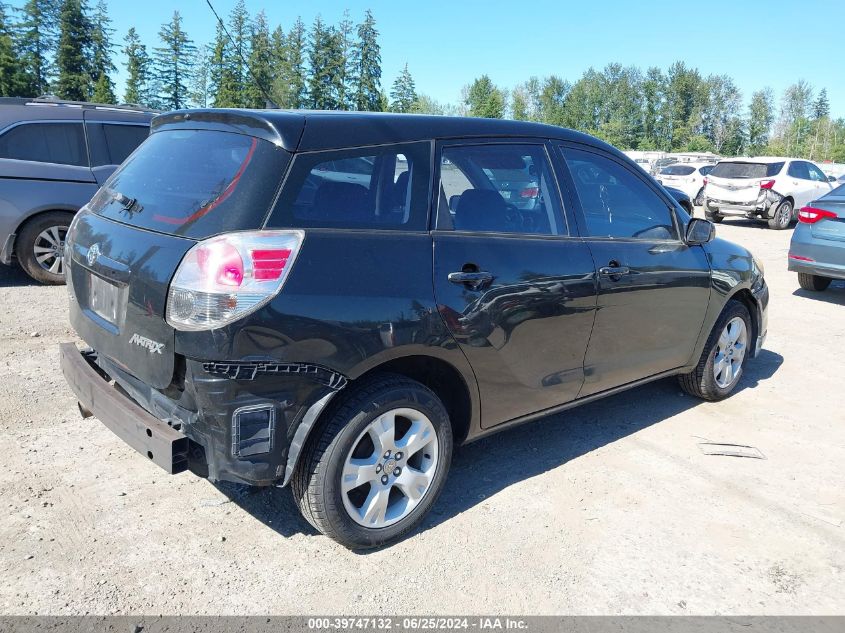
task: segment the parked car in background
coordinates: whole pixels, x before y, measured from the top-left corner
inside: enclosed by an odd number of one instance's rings
[[[833,279],[845,279],[845,183],[803,207],[798,212],[799,222],[792,235],[788,257],[788,270],[797,272],[800,286],[806,290],[819,291],[825,290]]]
[[[678,162],[676,157],[672,156],[658,159],[653,162],[651,166],[651,173],[654,177],[661,172],[663,168]]]
[[[81,352],[72,342],[61,346],[61,367],[84,415],[95,415],[145,458],[172,473],[189,469],[207,478],[266,486],[291,484],[294,500],[312,526],[351,548],[368,548],[393,542],[422,521],[444,485],[454,445],[666,376],[678,376],[683,390],[702,399],[721,400],[738,386],[746,361],[759,352],[767,331],[768,290],[762,269],[748,249],[716,238],[712,223],[688,217],[664,189],[618,150],[585,134],[542,124],[505,120],[341,112],[188,110],[154,118],[151,135],[75,218],[68,236],[69,314],[75,331],[92,348]],[[301,195],[313,173],[351,158],[365,158],[369,179],[323,180],[314,195]],[[531,207],[516,205],[513,193],[528,183],[537,188]]]
[[[715,165],[709,162],[690,162],[686,163],[675,163],[665,167],[656,175],[656,179],[665,186],[670,186],[681,190],[693,201],[696,206],[702,206],[704,202],[704,189],[705,179]]]
[[[93,197],[99,187],[117,167],[148,135],[150,122],[155,113],[138,107],[101,105],[52,99],[0,98],[0,263],[10,265],[16,260],[30,277],[42,283],[53,284],[64,283],[64,246],[66,233],[74,214]]]
[[[666,190],[691,217],[694,215],[694,210],[692,201],[688,195],[685,192],[673,187],[667,186],[663,186]]]
[[[720,222],[727,216],[740,216],[745,218],[766,220],[771,229],[787,229],[796,218],[797,210],[814,199],[831,191],[832,187],[826,176],[816,164],[806,160],[781,157],[729,158],[719,162],[708,175],[704,193],[705,199],[705,216],[716,223]]]

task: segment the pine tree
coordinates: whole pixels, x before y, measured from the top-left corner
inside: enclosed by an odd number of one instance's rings
[[[352,40],[353,27],[348,8],[345,12],[337,30],[338,64],[337,93],[336,98],[339,109],[348,110],[355,108],[354,79],[353,55],[354,49],[354,44]]]
[[[309,78],[309,95],[310,107],[315,109],[334,110],[342,108],[340,98],[343,92],[342,77],[345,60],[342,55],[342,47],[340,34],[333,26],[326,27],[318,15],[313,25],[310,36],[309,65],[310,69]]]
[[[366,10],[363,22],[357,28],[358,39],[352,53],[354,102],[355,109],[363,111],[379,111],[381,107],[381,55],[378,40],[378,32],[375,27],[375,20],[370,10]]]
[[[305,108],[308,102],[308,88],[307,75],[305,66],[307,42],[306,29],[301,19],[298,17],[285,39],[286,62],[283,68],[285,74],[281,76],[287,87],[288,101],[282,106],[296,109]]]
[[[27,0],[20,10],[22,16],[16,27],[17,33],[17,44],[20,55],[23,72],[27,78],[27,92],[32,95],[48,94],[50,87],[50,79],[54,70],[53,59],[58,41],[59,6],[57,0]]]
[[[391,98],[390,107],[391,112],[406,113],[411,112],[413,106],[417,99],[417,95],[414,81],[408,69],[408,64],[406,63],[403,69],[393,84],[390,95]]]
[[[213,102],[213,108],[236,107],[237,96],[235,92],[235,82],[229,62],[230,56],[230,44],[222,24],[218,22],[215,40],[211,50],[209,74],[212,94],[214,95]]]
[[[247,86],[249,79],[249,74],[244,62],[250,55],[249,46],[249,27],[250,23],[249,16],[245,6],[244,0],[238,0],[235,5],[230,15],[229,22],[229,34],[232,39],[227,62],[231,76],[233,95],[233,107],[245,107],[247,100]]]
[[[178,11],[174,11],[171,21],[163,25],[158,33],[163,46],[154,48],[156,72],[161,83],[160,88],[160,98],[164,108],[173,110],[184,108],[188,101],[188,88],[187,84],[190,80],[196,49],[186,32],[182,30],[181,24],[182,20]]]
[[[211,61],[211,50],[209,46],[198,46],[196,55],[192,71],[189,99],[193,107],[205,108],[210,106],[212,100],[210,75]]]
[[[124,97],[124,102],[132,104],[141,104],[149,106],[150,87],[149,85],[152,62],[147,52],[146,46],[142,43],[134,27],[130,27],[125,38],[123,52],[126,57],[127,82]]]
[[[822,88],[812,108],[813,112],[813,118],[817,120],[829,116],[830,112],[829,100],[828,100],[826,88]]]
[[[114,91],[114,84],[110,76],[117,70],[112,60],[112,52],[113,46],[111,39],[114,29],[109,28],[111,21],[108,15],[105,0],[99,0],[92,21],[92,80],[95,84],[93,100],[99,103],[117,103]]]
[[[0,3],[0,96],[22,96],[27,89],[27,82],[21,72],[21,64],[16,53],[11,32],[6,23],[5,7]]]
[[[250,48],[249,66],[252,73],[246,89],[246,106],[253,108],[263,108],[268,106],[266,96],[273,81],[273,75],[271,37],[265,13],[262,11],[257,14],[253,27]]]
[[[84,0],[63,0],[60,11],[59,24],[60,34],[56,57],[56,63],[58,75],[55,92],[59,97],[72,100],[87,100],[92,96],[94,86],[91,78],[90,53],[93,42],[92,25],[86,14],[87,7]]]

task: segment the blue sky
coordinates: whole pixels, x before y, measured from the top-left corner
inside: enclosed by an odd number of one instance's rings
[[[420,91],[442,102],[459,102],[462,86],[486,72],[497,84],[509,88],[532,75],[558,74],[574,82],[589,66],[600,68],[609,62],[666,68],[678,59],[706,74],[730,74],[738,84],[747,103],[753,91],[770,85],[778,98],[786,86],[803,77],[817,89],[827,88],[833,116],[845,116],[845,38],[841,32],[845,19],[845,3],[840,0],[703,1],[554,1],[508,2],[492,0],[427,0],[419,2],[331,0],[309,3],[289,0],[246,0],[251,15],[264,8],[271,25],[281,24],[287,29],[299,14],[308,26],[319,12],[327,22],[337,23],[347,7],[356,23],[369,6],[378,22],[383,61],[383,82],[388,88],[406,61]],[[214,19],[204,0],[108,0],[116,38],[120,43],[128,28],[134,25],[148,46],[156,41],[159,27],[177,9],[183,14],[185,28],[196,43],[206,43],[214,37]],[[236,0],[211,0],[220,15],[228,15]],[[125,75],[119,62],[118,92],[122,95]],[[18,7],[24,0],[12,0]]]

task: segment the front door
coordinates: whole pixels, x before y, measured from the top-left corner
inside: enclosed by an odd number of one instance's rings
[[[568,143],[560,148],[566,163],[564,175],[575,195],[579,226],[595,261],[598,284],[597,314],[585,360],[585,383],[580,395],[586,396],[685,365],[689,362],[702,327],[710,292],[710,270],[707,256],[702,246],[687,246],[680,237],[682,228],[674,211],[674,204],[652,183],[609,152]]]
[[[434,288],[439,312],[476,373],[482,404],[482,426],[486,428],[575,399],[583,384],[583,360],[595,312],[594,265],[587,246],[578,238],[570,236],[566,218],[561,209],[558,186],[549,165],[547,148],[541,141],[473,143],[445,143],[439,149],[439,190],[434,247]]]

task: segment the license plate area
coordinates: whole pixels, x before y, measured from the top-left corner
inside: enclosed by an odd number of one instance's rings
[[[122,326],[124,313],[126,286],[121,287],[93,273],[88,272],[88,307],[91,314],[98,320],[103,321],[108,325],[118,329]]]

